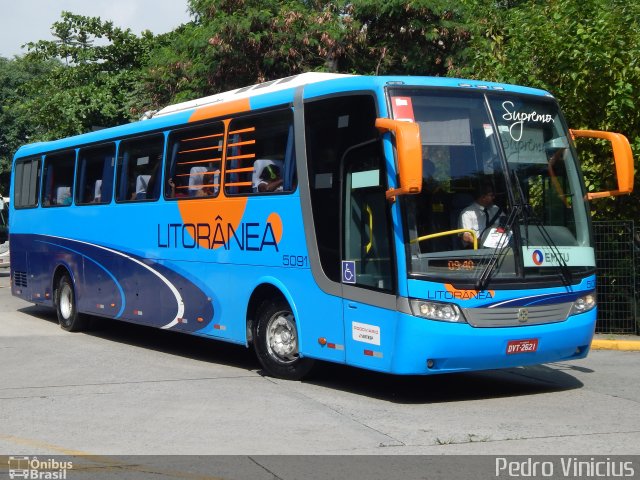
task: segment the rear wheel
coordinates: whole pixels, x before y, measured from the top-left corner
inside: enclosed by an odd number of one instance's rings
[[[288,303],[283,300],[270,300],[264,302],[259,309],[254,338],[254,345],[256,353],[261,364],[268,373],[276,377],[291,380],[300,380],[310,371],[314,363],[312,359],[299,357],[299,340],[295,318]]]
[[[87,325],[86,318],[78,313],[76,303],[74,287],[69,275],[65,274],[60,277],[55,293],[55,303],[58,320],[61,328],[67,331],[79,331],[84,329]]]

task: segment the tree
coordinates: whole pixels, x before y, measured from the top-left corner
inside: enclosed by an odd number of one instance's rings
[[[124,30],[114,26],[112,22],[104,22],[98,17],[86,17],[63,11],[61,20],[54,23],[52,29],[55,39],[26,44],[29,50],[25,57],[25,61],[45,61],[56,62],[54,68],[25,85],[22,90],[28,99],[19,106],[23,112],[28,112],[38,126],[36,137],[43,140],[83,133],[95,127],[107,127],[127,122],[138,113],[133,107],[134,102],[132,95],[142,73],[153,36],[148,32],[137,38],[129,29]]]
[[[52,62],[28,61],[23,58],[10,59],[0,58],[0,125],[3,125],[0,129],[0,193],[8,196],[9,188],[9,175],[11,168],[12,157],[17,149],[34,135],[35,127],[32,117],[22,110],[16,107],[24,100],[20,90],[24,85],[43,75],[47,74],[53,67]]]
[[[453,72],[458,75],[510,83],[524,84],[549,90],[557,97],[566,114],[569,125],[575,129],[585,128],[618,131],[628,136],[635,152],[640,152],[640,111],[636,108],[637,94],[640,90],[640,4],[623,0],[560,0],[552,2],[542,2],[531,0],[503,4],[487,0],[465,0],[465,5],[478,19],[469,48],[461,55],[466,64]],[[602,144],[583,142],[579,144],[587,186],[590,191],[606,190],[614,184],[612,164],[602,160],[612,156]],[[640,179],[636,178],[636,192],[633,196],[597,201],[593,209],[596,218],[637,218],[640,213]]]
[[[421,74],[444,75],[451,67],[455,51],[466,41],[467,36],[457,13],[438,0],[391,1],[359,0],[310,1],[298,0],[189,0],[189,7],[194,20],[164,38],[160,46],[152,52],[146,79],[146,108],[156,108],[172,103],[309,71],[321,71],[366,74]]]
[[[190,0],[189,5],[194,20],[168,35],[159,47],[152,53],[149,65],[146,87],[149,106],[159,107],[169,103],[191,99],[239,87],[312,70],[333,70],[338,57],[346,53],[342,45],[353,32],[349,27],[350,17],[341,16],[337,6],[330,2],[325,2],[321,5],[297,0],[278,1],[250,0]]]
[[[465,45],[469,38],[469,32],[461,14],[462,10],[453,2],[446,2],[435,0],[389,0],[382,2],[371,0],[355,0],[349,3],[354,21],[360,28],[360,40],[356,46],[357,54],[352,57],[350,68],[357,73],[378,75],[385,74],[442,76],[447,74],[456,62],[456,54]]]

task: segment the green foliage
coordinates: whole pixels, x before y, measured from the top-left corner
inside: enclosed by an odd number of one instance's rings
[[[640,83],[640,3],[623,0],[463,0],[456,2],[440,0],[186,0],[193,20],[172,32],[154,37],[149,32],[140,37],[96,17],[86,17],[65,12],[52,28],[55,40],[28,43],[29,52],[24,58],[0,61],[0,91],[2,130],[0,134],[0,176],[7,168],[10,156],[19,144],[82,133],[96,126],[112,126],[137,118],[147,110],[247,85],[309,71],[325,71],[364,74],[451,75],[527,85],[547,89],[557,97],[571,127],[618,131],[628,136],[635,151],[640,153],[640,112],[636,107]],[[602,143],[581,141],[579,146],[590,192],[613,187],[611,154]],[[632,218],[640,215],[639,193],[633,196],[594,202],[594,210],[600,218]]]
[[[0,128],[0,194],[8,195],[9,189],[9,175],[13,154],[25,142],[34,138],[35,126],[30,115],[17,107],[21,104],[23,98],[20,92],[22,86],[48,73],[54,66],[49,62],[35,62],[19,59],[11,60],[0,58],[0,124],[3,128]]]
[[[456,6],[456,2],[446,2],[434,0],[388,0],[384,2],[368,0],[356,0],[350,3],[351,11],[355,24],[360,28],[357,49],[358,53],[349,67],[355,72],[362,74],[445,75],[455,64],[455,55],[468,40],[469,34],[462,20],[460,8]]]
[[[103,22],[99,17],[85,17],[63,11],[62,19],[54,24],[52,30],[55,40],[27,44],[29,51],[24,61],[40,62],[44,61],[55,62],[55,66],[46,74],[40,76],[21,87],[25,100],[18,108],[24,114],[29,114],[37,126],[36,139],[44,140],[83,133],[95,127],[106,127],[128,122],[131,118],[131,94],[140,80],[141,70],[145,64],[152,38],[152,34],[145,34],[141,39],[128,30],[115,27],[112,22]]]
[[[172,33],[165,44],[154,51],[149,64],[147,86],[149,104],[158,107],[164,104],[202,96],[311,70],[335,70],[338,61],[348,53],[353,40],[354,29],[350,27],[352,20],[348,15],[343,15],[338,6],[331,2],[310,3],[297,0],[279,1],[247,0],[200,0],[188,2],[195,20]]]
[[[504,5],[486,0],[464,0],[465,6],[478,17],[470,46],[462,55],[466,66],[455,71],[456,75],[539,87],[551,91],[561,104],[571,128],[578,129],[584,128],[615,131],[625,134],[629,139],[635,152],[640,152],[640,112],[636,106],[640,89],[640,3],[623,0],[560,0],[552,2],[522,1]],[[615,186],[611,153],[602,143],[581,140],[578,145],[586,175],[587,188],[591,191],[608,190]],[[596,218],[637,218],[640,213],[640,179],[636,179],[635,195],[594,201],[592,209]]]
[[[322,71],[367,74],[445,74],[453,63],[454,53],[466,39],[466,30],[461,27],[458,14],[440,0],[393,0],[382,2],[375,0],[338,1],[268,0],[190,0],[189,5],[194,21],[173,32],[151,56],[145,90],[142,94],[146,101],[143,109],[157,108],[163,105],[308,71]]]

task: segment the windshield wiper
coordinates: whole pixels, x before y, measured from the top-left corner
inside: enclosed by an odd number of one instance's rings
[[[478,292],[484,290],[497,264],[498,260],[509,245],[510,241],[509,232],[513,232],[513,226],[518,215],[518,212],[522,211],[522,205],[517,204],[512,207],[506,222],[500,222],[500,227],[504,229],[500,242],[493,251],[488,261],[480,275],[475,285],[475,288]]]
[[[514,178],[513,179],[517,186],[519,196],[523,205],[522,210],[523,223],[525,227],[525,234],[526,246],[529,247],[529,224],[531,219],[540,232],[544,240],[547,244],[556,258],[559,264],[562,280],[565,285],[570,285],[572,282],[572,275],[568,265],[562,256],[557,244],[553,240],[551,236],[543,223],[537,216],[532,213],[531,205],[525,202],[525,195],[516,173],[515,168],[511,172]]]
[[[509,171],[518,188],[519,194],[519,202],[514,203],[513,207],[510,212],[506,222],[500,224],[505,230],[504,235],[508,235],[508,231],[513,233],[513,226],[519,213],[521,213],[527,234],[528,236],[528,224],[527,217],[525,210],[530,206],[526,204],[524,193],[518,179],[515,169]],[[490,279],[499,259],[508,245],[510,240],[508,238],[504,243],[499,244],[492,254],[480,275],[475,285],[476,290],[480,291],[484,289]]]

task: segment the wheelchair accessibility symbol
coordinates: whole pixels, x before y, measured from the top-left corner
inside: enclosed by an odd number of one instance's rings
[[[342,282],[349,284],[355,284],[356,282],[355,265],[355,261],[342,261]]]

